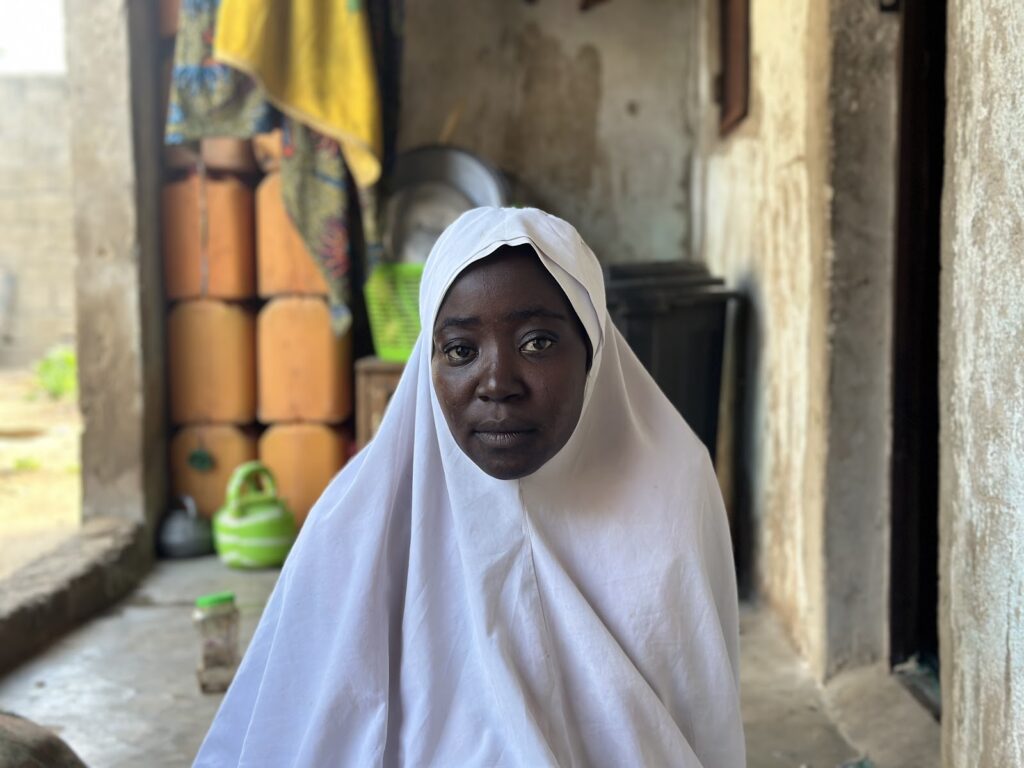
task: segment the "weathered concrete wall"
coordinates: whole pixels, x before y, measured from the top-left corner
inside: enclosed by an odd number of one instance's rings
[[[150,534],[164,513],[167,496],[167,377],[165,359],[165,298],[161,244],[161,212],[163,135],[166,115],[163,101],[161,47],[158,38],[158,5],[146,0],[133,0],[128,6],[129,20],[131,101],[133,109],[133,139],[136,181],[135,189],[138,221],[138,287],[141,310],[139,318],[142,364],[142,394],[144,403],[142,428],[146,534]]]
[[[71,152],[75,211],[75,237],[78,255],[77,298],[80,398],[84,424],[82,443],[83,516],[116,516],[151,525],[165,501],[161,483],[165,470],[160,460],[162,440],[162,341],[158,332],[163,312],[155,247],[156,215],[150,191],[141,185],[139,169],[159,164],[157,145],[141,146],[136,139],[138,125],[152,125],[151,110],[133,96],[133,76],[141,78],[154,102],[156,64],[145,58],[139,72],[133,72],[132,48],[154,51],[151,40],[137,38],[130,47],[129,16],[152,13],[151,3],[101,0],[86,4],[66,2],[69,97],[72,130]],[[155,21],[140,26],[155,31]]]
[[[941,553],[940,650],[942,664],[944,765],[989,768],[1024,764],[1024,397],[1024,181],[1024,101],[1020,95],[1024,75],[1024,5],[1017,0],[952,0],[949,6],[947,132],[942,265],[940,376],[940,531]]]
[[[897,116],[899,15],[880,12],[876,0],[833,0],[830,25],[832,42],[830,104],[832,125],[830,222],[832,250],[829,310],[829,395],[825,522],[826,634],[825,657],[819,669],[826,677],[842,669],[888,658],[888,606],[891,502],[890,497],[892,339],[897,177]]]
[[[696,176],[704,188],[698,238],[707,263],[747,295],[750,304],[746,329],[747,398],[726,420],[741,420],[740,452],[723,472],[726,481],[748,488],[737,503],[750,505],[750,518],[739,523],[758,530],[753,551],[758,589],[779,611],[789,631],[819,677],[882,657],[887,646],[891,307],[896,145],[896,61],[898,17],[881,14],[876,3],[752,0],[751,114],[727,140],[716,139],[713,123],[705,124]],[[709,38],[713,41],[714,7],[710,7]]]
[[[747,421],[741,466],[733,471],[748,476],[753,519],[760,532],[755,554],[760,593],[775,606],[801,651],[820,667],[824,654],[824,516],[827,404],[828,231],[829,33],[827,7],[811,0],[751,0],[752,59],[750,116],[726,141],[707,138],[705,156],[698,171],[703,185],[702,253],[709,266],[746,294],[751,308],[748,335],[749,400],[742,417]]]
[[[699,3],[695,0],[638,0],[606,3],[581,14],[576,2],[541,0],[534,4],[501,0],[440,0],[406,4],[400,147],[438,142],[450,120],[457,120],[449,140],[475,152],[519,179],[525,202],[538,205],[573,222],[601,259],[611,261],[685,258],[690,254],[691,170],[696,114],[695,94],[699,44]]]
[[[53,345],[75,340],[74,278],[75,263],[67,81],[63,75],[0,75],[0,198],[0,330],[0,367],[25,365],[39,358]]]

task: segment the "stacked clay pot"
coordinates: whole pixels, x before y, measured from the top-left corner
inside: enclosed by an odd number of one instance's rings
[[[193,496],[201,513],[209,517],[223,504],[225,488],[233,470],[241,463],[256,458],[257,448],[255,225],[251,165],[228,162],[206,165],[197,160],[189,165],[187,150],[165,156],[166,176],[162,197],[162,233],[165,294],[169,302],[166,326],[168,385],[168,412],[173,430],[169,451],[172,493]],[[236,157],[252,156],[245,140],[217,140]]]
[[[193,497],[202,515],[211,516],[223,505],[227,483],[238,464],[258,457],[273,471],[280,494],[301,524],[328,482],[346,462],[352,447],[350,432],[342,425],[352,417],[352,336],[337,337],[331,330],[326,284],[284,208],[279,171],[281,140],[279,131],[251,141],[214,137],[190,146],[167,147],[164,156],[165,180],[162,196],[162,244],[165,293],[168,300],[167,326],[168,412],[173,429],[169,448],[171,492]]]
[[[352,334],[339,337],[331,329],[326,283],[284,208],[272,136],[257,143],[257,154],[268,173],[260,183],[256,193],[257,225],[257,287],[260,298],[266,301],[257,318],[257,360],[258,420],[267,427],[259,439],[258,456],[273,472],[280,492],[301,525],[320,494],[347,460],[351,447],[351,434],[340,426],[351,417],[353,405]]]

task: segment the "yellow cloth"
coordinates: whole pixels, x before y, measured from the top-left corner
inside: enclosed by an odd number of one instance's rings
[[[285,114],[340,143],[350,171],[359,187],[371,186],[380,176],[382,147],[380,105],[366,8],[362,0],[222,0],[217,20],[214,44],[215,58],[252,76],[264,89],[268,99]]]

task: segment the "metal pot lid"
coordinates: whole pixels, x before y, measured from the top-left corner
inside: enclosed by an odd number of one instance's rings
[[[441,232],[464,212],[480,206],[504,206],[507,202],[506,185],[500,173],[476,156],[464,150],[443,146],[428,146],[408,151],[398,156],[388,186],[390,191],[384,213],[384,245],[387,258],[392,261],[417,263],[425,261]]]

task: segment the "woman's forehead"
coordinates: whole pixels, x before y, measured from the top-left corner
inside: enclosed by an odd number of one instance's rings
[[[452,324],[452,318],[462,318],[469,313],[481,317],[493,318],[500,315],[510,315],[509,320],[538,315],[569,320],[576,316],[568,299],[555,279],[542,264],[532,247],[526,246],[499,248],[494,254],[473,263],[456,277],[441,303],[434,324],[435,330]]]

